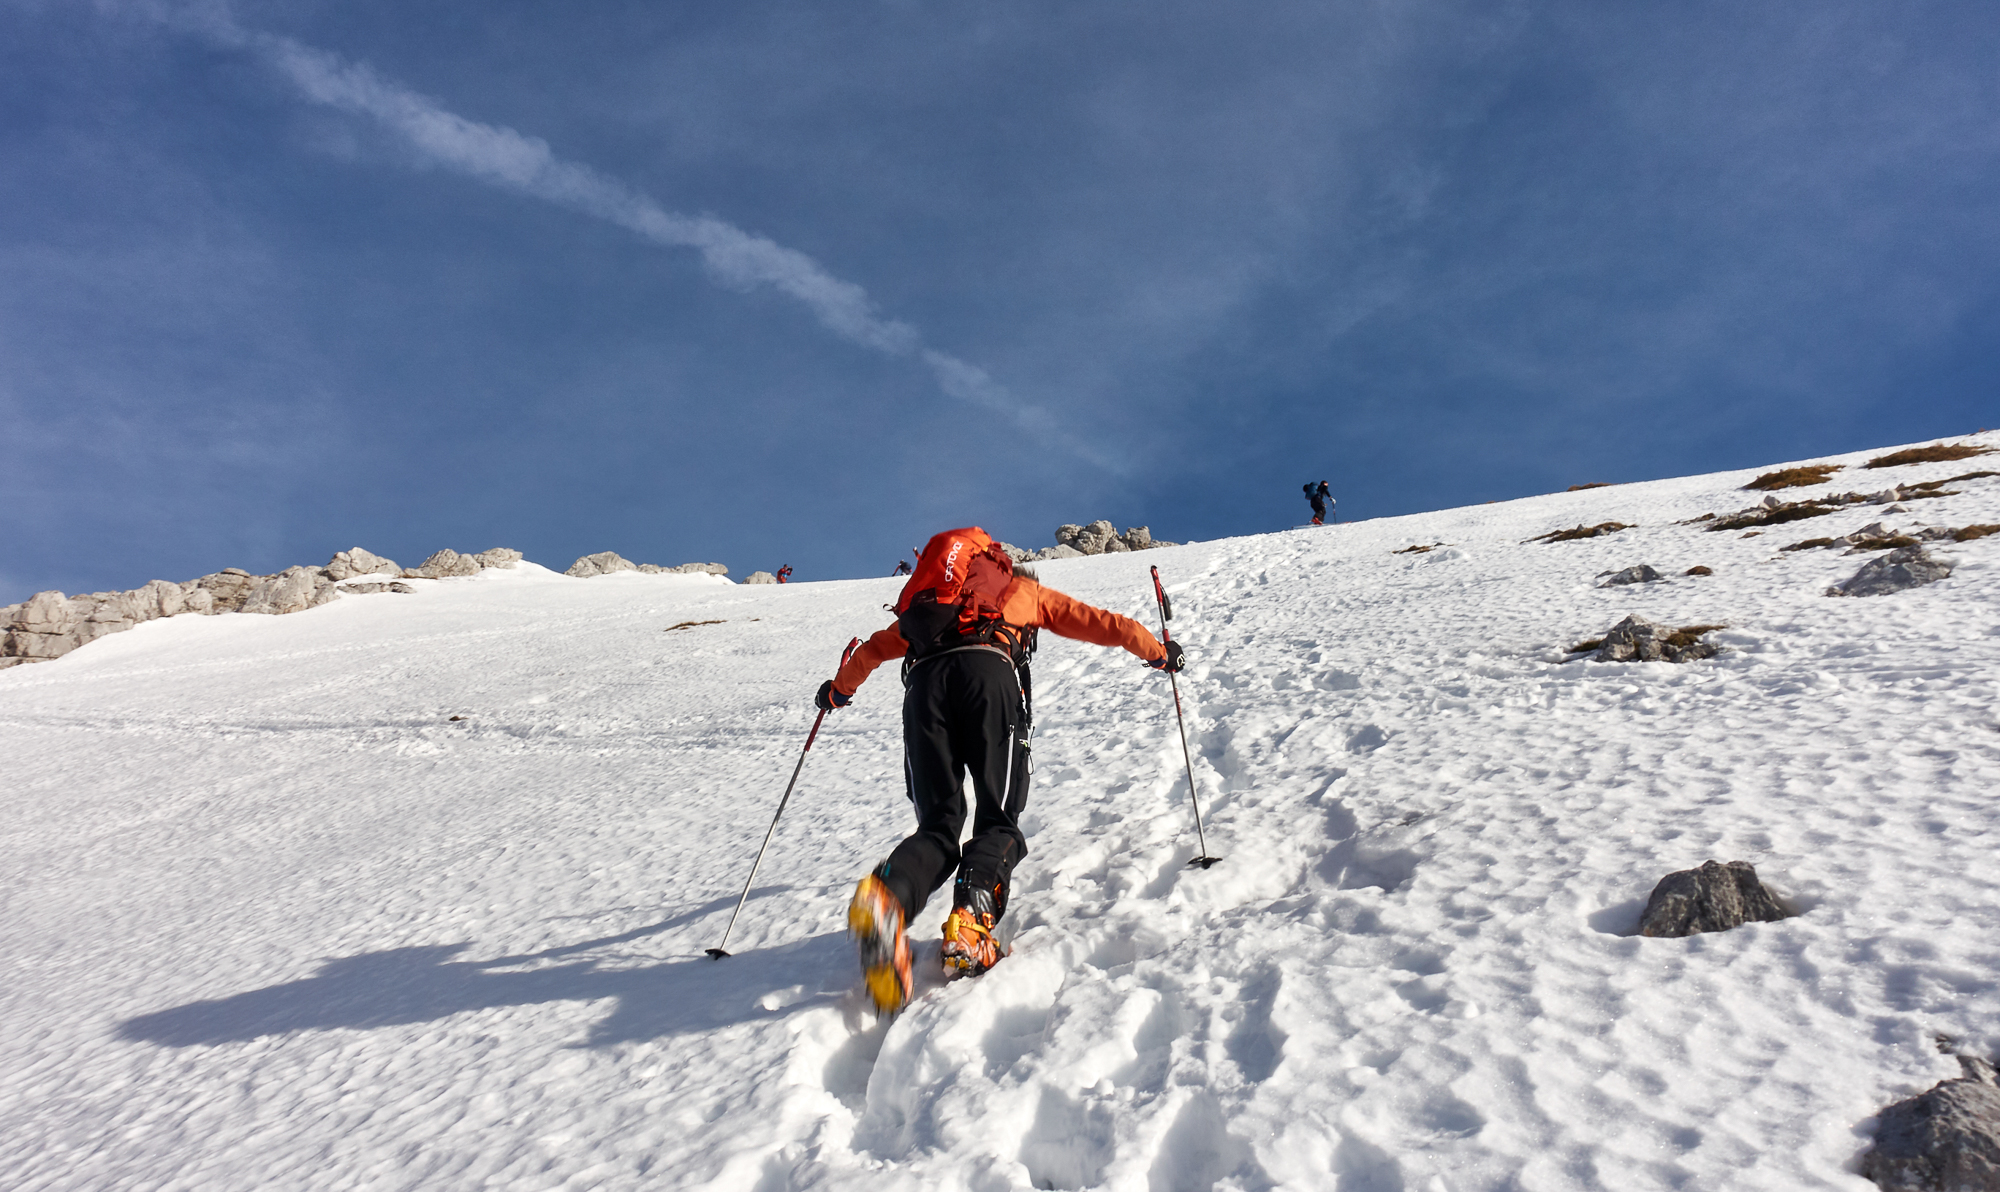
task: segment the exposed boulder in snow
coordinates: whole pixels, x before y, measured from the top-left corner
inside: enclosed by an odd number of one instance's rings
[[[611,551],[605,551],[579,558],[564,574],[574,577],[583,578],[629,571],[651,574],[707,574],[725,576],[729,573],[727,566],[719,563],[686,563],[670,567],[653,564],[636,564]]]
[[[359,547],[336,553],[323,571],[327,579],[337,582],[363,575],[380,574],[398,575],[402,569],[397,563]]]
[[[1930,556],[1920,544],[1897,548],[1887,555],[1864,564],[1850,579],[1826,589],[1828,596],[1870,596],[1887,594],[1936,582],[1949,576],[1952,570],[1951,562]]]
[[[1086,555],[1093,555],[1104,553],[1107,544],[1117,536],[1112,522],[1100,519],[1085,526],[1066,524],[1059,526],[1054,533],[1059,545],[1068,545]]]
[[[521,552],[507,548],[495,548],[475,554],[462,554],[448,548],[433,553],[420,568],[402,570],[400,578],[450,578],[471,576],[486,568],[512,568],[523,557]]]
[[[339,588],[316,569],[294,566],[281,573],[266,578],[246,596],[238,611],[244,613],[278,615],[301,611],[339,598]]]
[[[1708,860],[1700,868],[1667,874],[1656,886],[1640,919],[1640,936],[1676,938],[1698,933],[1726,930],[1750,922],[1778,921],[1788,916],[1746,861],[1724,863]]]
[[[1132,527],[1120,535],[1109,520],[1100,520],[1085,526],[1065,524],[1056,529],[1057,546],[1031,551],[1002,542],[997,544],[1016,562],[1026,562],[1143,550],[1180,544],[1153,538],[1147,526]]]
[[[1609,587],[1661,581],[1665,577],[1650,565],[1640,564],[1614,572],[1599,573],[1602,578],[1599,587]]]
[[[1599,661],[1621,662],[1648,661],[1686,662],[1711,657],[1719,652],[1718,647],[1700,640],[1702,635],[1721,626],[1705,625],[1673,629],[1632,614],[1614,626],[1596,646],[1594,658]]]
[[[773,584],[778,583],[773,573],[759,570],[751,573],[741,582],[745,584]]]
[[[636,569],[645,574],[706,574],[726,576],[728,572],[726,565],[715,563],[686,563],[669,567],[650,564],[639,564]]]
[[[639,570],[638,566],[612,551],[605,551],[580,557],[565,572],[569,577],[588,578],[600,575]]]
[[[346,584],[340,587],[339,592],[346,595],[355,595],[376,594],[386,592],[404,594],[413,594],[416,590],[404,582],[366,582]]]
[[[427,578],[436,579],[472,576],[481,571],[481,564],[477,556],[461,554],[449,548],[434,553],[418,568],[404,570],[401,578]]]
[[[1993,1066],[1982,1060],[1960,1056],[1964,1077],[1941,1082],[1923,1094],[1895,1103],[1880,1111],[1874,1146],[1862,1157],[1861,1173],[1887,1192],[2000,1192],[2000,1087],[1996,1087]]]

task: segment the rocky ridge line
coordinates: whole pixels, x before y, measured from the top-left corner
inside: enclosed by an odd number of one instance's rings
[[[520,551],[502,547],[467,555],[446,548],[433,554],[418,568],[404,568],[392,560],[359,547],[336,553],[324,568],[297,566],[262,577],[233,567],[178,584],[158,579],[134,590],[69,596],[54,590],[39,592],[23,603],[0,607],[0,669],[59,658],[92,641],[151,620],[185,614],[214,615],[229,612],[281,615],[317,607],[345,595],[415,592],[404,580],[466,577],[489,568],[512,568],[524,557]],[[724,565],[693,563],[671,568],[633,564],[610,552],[580,558],[567,573],[574,576],[618,572],[727,574]]]

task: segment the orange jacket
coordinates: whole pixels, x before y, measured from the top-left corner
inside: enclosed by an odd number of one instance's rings
[[[1044,628],[1060,636],[1099,645],[1121,647],[1145,661],[1156,661],[1165,657],[1165,649],[1143,625],[1130,618],[1091,606],[1018,575],[1009,582],[1000,599],[1003,620],[1023,629]],[[850,697],[881,663],[907,654],[908,644],[895,624],[872,635],[839,670],[832,684],[841,695]]]

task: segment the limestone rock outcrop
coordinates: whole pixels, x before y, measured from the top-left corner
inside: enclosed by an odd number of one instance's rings
[[[521,552],[506,548],[495,548],[475,554],[462,554],[449,548],[433,553],[421,567],[401,570],[400,579],[420,578],[435,579],[469,577],[487,568],[512,568],[523,557]]]
[[[498,547],[475,556],[440,550],[415,571],[403,571],[394,561],[357,547],[337,553],[325,568],[294,566],[274,575],[258,576],[233,567],[178,584],[158,579],[126,592],[102,592],[70,597],[58,591],[44,591],[19,604],[0,608],[0,668],[59,658],[88,642],[150,620],[187,614],[210,615],[228,612],[279,615],[315,608],[347,594],[414,593],[412,586],[391,580],[399,576],[430,578],[475,574],[485,567],[513,567],[522,557],[519,551]],[[383,581],[341,584],[357,576],[383,576]]]
[[[220,572],[201,577],[188,583],[209,593],[211,601],[210,613],[235,612],[262,579],[238,568],[227,568]]]
[[[1753,865],[1738,860],[1724,864],[1710,859],[1697,869],[1669,873],[1656,886],[1641,917],[1639,932],[1641,936],[1676,938],[1698,933],[1726,930],[1750,922],[1770,922],[1789,917],[1773,895],[1758,879]]]
[[[480,558],[475,555],[463,555],[449,548],[434,553],[418,568],[404,570],[401,578],[426,578],[435,579],[465,577],[477,574],[481,569]]]
[[[1132,527],[1120,535],[1109,520],[1099,520],[1087,525],[1064,524],[1055,530],[1057,546],[1032,551],[1002,542],[998,544],[1015,562],[1029,562],[1141,550],[1179,545],[1175,542],[1154,539],[1146,526]]]
[[[403,569],[392,560],[374,554],[359,546],[335,554],[323,572],[327,579],[338,582],[358,576],[379,574],[398,575]]]
[[[0,654],[11,660],[7,665],[17,665],[24,662],[49,660],[62,656],[82,644],[75,632],[81,619],[63,592],[51,590],[37,593],[15,609],[4,643],[0,643]]]
[[[651,564],[634,564],[611,550],[580,557],[564,574],[580,578],[631,571],[649,574],[709,574],[726,576],[728,572],[726,565],[715,563],[687,563],[670,567]],[[763,582],[748,580],[744,582]]]
[[[605,551],[580,557],[563,573],[569,576],[583,578],[628,571],[637,571],[638,567],[615,552]]]
[[[777,580],[773,573],[759,570],[751,573],[741,582],[745,584],[776,584]]]
[[[247,595],[237,611],[248,614],[280,615],[307,610],[339,598],[340,588],[316,569],[295,565],[283,572],[265,578]]]

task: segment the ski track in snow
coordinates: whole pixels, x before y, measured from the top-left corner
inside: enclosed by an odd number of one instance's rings
[[[865,1010],[842,921],[851,884],[907,831],[893,666],[825,725],[722,963],[708,961],[811,720],[810,695],[848,638],[883,626],[897,579],[743,588],[705,577],[563,578],[530,565],[281,617],[178,617],[103,640],[59,662],[0,672],[6,783],[0,928],[0,1168],[10,1189],[522,1188],[905,1189],[1869,1189],[1854,1172],[1878,1107],[1958,1072],[1933,1035],[1986,1055],[2000,1048],[1996,895],[2000,538],[1932,548],[1959,566],[1942,584],[1877,599],[1823,597],[1866,558],[1776,547],[1885,518],[1867,505],[1747,538],[1672,523],[1755,503],[1747,470],[1042,566],[1046,583],[1155,625],[1146,566],[1162,568],[1193,663],[1181,681],[1215,869],[1199,871],[1167,685],[1127,655],[1043,636],[1028,856],[1010,906],[1013,956],[980,980],[934,984],[892,1023]],[[1657,879],[1708,859],[1749,860],[1800,916],[1681,941],[1630,935]],[[1727,623],[1720,658],[1682,666],[1562,661],[1629,611],[1672,623]],[[2000,522],[2000,480],[1886,518],[1900,525]],[[1593,577],[1637,562],[1716,575],[1606,591]],[[1836,491],[1950,476],[1979,463],[1836,474]],[[1547,529],[1617,519],[1638,528],[1582,542],[1522,544]],[[915,925],[921,973],[935,963],[941,897]]]

